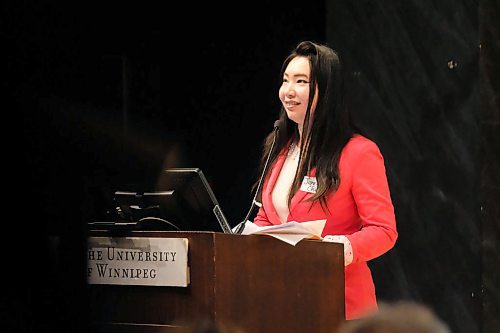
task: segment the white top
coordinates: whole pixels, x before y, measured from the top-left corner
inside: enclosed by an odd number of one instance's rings
[[[286,223],[289,215],[288,198],[298,166],[299,161],[300,149],[297,145],[293,144],[290,148],[272,192],[272,201],[280,219],[281,223]]]

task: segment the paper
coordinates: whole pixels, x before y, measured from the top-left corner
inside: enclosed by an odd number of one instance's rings
[[[258,234],[262,234],[269,235],[292,245],[296,245],[301,240],[306,238],[309,239],[322,239],[321,234],[326,223],[326,219],[322,220],[318,220],[303,222],[297,222],[293,221],[282,224],[269,226],[260,227],[253,223],[248,221],[245,223],[245,227],[242,233],[243,235]]]

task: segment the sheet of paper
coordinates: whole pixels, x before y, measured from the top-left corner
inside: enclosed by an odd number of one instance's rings
[[[327,220],[313,220],[315,221],[299,222],[293,221],[278,225],[267,226],[261,227],[251,222],[247,221],[242,234],[246,235],[255,234],[262,234],[269,235],[292,245],[296,245],[301,239],[322,239],[321,234]]]

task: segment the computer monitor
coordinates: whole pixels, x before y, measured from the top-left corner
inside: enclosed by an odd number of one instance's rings
[[[163,171],[161,176],[157,185],[158,192],[168,192],[171,194],[164,197],[162,208],[167,220],[174,224],[184,231],[215,231],[227,233],[232,233],[231,228],[217,200],[213,191],[201,169],[197,168],[170,168]]]
[[[117,191],[113,194],[118,218],[114,226],[125,227],[132,227],[137,229],[179,231],[208,231],[232,233],[231,228],[203,172],[198,168],[170,168],[163,171],[156,185],[152,190],[143,192],[135,191]],[[92,226],[103,226],[107,223],[94,222]]]
[[[136,185],[126,190],[115,191],[113,200],[114,212],[114,217],[106,221],[93,221],[88,223],[89,227],[97,229],[114,230],[153,230],[176,231],[209,231],[229,233],[233,233],[231,228],[203,172],[198,168],[170,168],[163,171],[155,185]]]

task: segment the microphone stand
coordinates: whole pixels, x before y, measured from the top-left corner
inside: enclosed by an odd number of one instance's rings
[[[263,171],[260,177],[252,202],[251,206],[248,212],[243,221],[238,224],[235,230],[234,234],[241,234],[245,228],[245,224],[248,219],[252,214],[256,207],[261,207],[262,204],[256,201],[257,196],[260,191],[263,182],[264,176],[266,173],[271,155],[274,149],[275,143],[277,138],[277,134],[279,130],[279,119],[274,124],[274,132],[273,141],[264,166]]]

